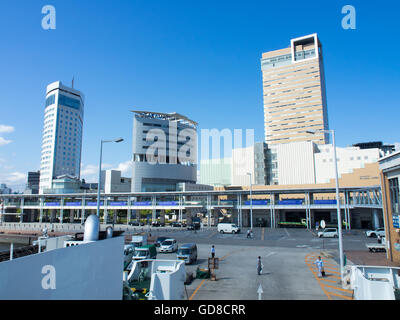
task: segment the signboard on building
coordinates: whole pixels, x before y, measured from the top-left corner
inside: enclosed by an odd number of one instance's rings
[[[393,228],[400,229],[400,222],[399,215],[395,215],[392,217],[393,223]]]

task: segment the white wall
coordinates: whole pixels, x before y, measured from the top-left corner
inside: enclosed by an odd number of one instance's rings
[[[64,248],[18,258],[0,263],[0,300],[104,300],[117,300],[122,299],[122,282],[123,260],[124,237],[120,236],[72,247]],[[43,266],[53,266],[55,271],[55,289],[43,289],[42,282],[48,272],[42,274]]]
[[[232,150],[232,185],[237,186],[248,186],[250,183],[250,178],[246,173],[252,173],[252,183],[255,184],[254,169],[254,163],[255,159],[254,150],[254,146],[244,148],[237,148]]]
[[[316,150],[316,145],[312,142],[296,142],[294,143],[281,144],[277,145],[276,144],[278,172],[278,180],[280,185],[293,184],[311,184],[315,183],[314,153]]]
[[[369,149],[361,149],[357,147],[350,147],[344,148],[336,147],[338,170],[339,179],[343,173],[352,173],[357,168],[364,168],[366,163],[373,163],[378,161],[379,157],[379,148]],[[323,145],[319,146],[320,152],[315,154],[316,179],[316,183],[328,183],[330,180],[335,178],[335,168],[333,160],[333,147],[330,143],[329,145]]]
[[[121,177],[121,171],[115,170],[106,170],[105,173],[104,183],[105,185],[105,193],[131,192],[131,179],[129,178],[125,178]],[[121,178],[123,178],[125,182],[121,182]]]

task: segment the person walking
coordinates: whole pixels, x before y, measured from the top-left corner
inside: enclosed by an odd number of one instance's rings
[[[247,232],[247,238],[251,237],[250,236],[250,228]]]
[[[212,245],[211,252],[211,258],[214,258],[215,256],[215,249],[214,245]]]
[[[260,255],[257,260],[257,274],[260,275],[261,275],[261,273],[263,269],[263,266]]]
[[[318,256],[318,258],[315,262],[316,265],[318,270],[318,277],[320,277],[324,276],[325,272],[324,271],[324,267],[323,262],[320,256]]]

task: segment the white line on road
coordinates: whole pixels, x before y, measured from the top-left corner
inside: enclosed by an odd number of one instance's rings
[[[266,258],[276,253],[277,252],[270,252],[264,257]]]
[[[288,237],[290,238],[290,235],[286,228],[284,228],[285,231]]]

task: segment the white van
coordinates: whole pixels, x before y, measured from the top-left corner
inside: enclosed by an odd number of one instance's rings
[[[219,223],[217,227],[218,232],[222,233],[230,233],[235,234],[233,233],[238,233],[240,232],[240,228],[236,225],[232,223]]]

